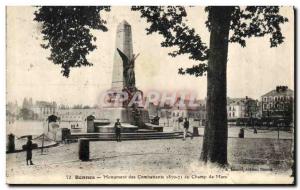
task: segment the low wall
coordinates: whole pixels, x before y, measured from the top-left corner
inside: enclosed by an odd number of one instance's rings
[[[115,130],[114,125],[110,125],[106,126],[96,126],[95,128],[95,132],[98,133],[115,133]],[[137,131],[138,129],[138,127],[133,125],[121,123],[122,127],[121,132],[124,133],[132,133]]]

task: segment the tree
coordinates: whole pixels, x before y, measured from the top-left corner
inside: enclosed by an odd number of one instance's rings
[[[284,37],[281,32],[280,24],[287,22],[287,18],[280,15],[278,6],[248,6],[243,8],[238,6],[218,7],[206,7],[205,9],[208,14],[206,25],[210,33],[209,48],[203,43],[200,37],[195,30],[185,23],[187,13],[185,7],[179,6],[133,6],[132,10],[141,12],[141,17],[145,19],[150,25],[146,30],[148,35],[156,32],[162,35],[164,40],[160,43],[162,47],[176,47],[179,49],[168,54],[173,57],[184,54],[188,54],[190,59],[194,60],[198,63],[189,68],[179,68],[179,74],[189,74],[197,77],[202,76],[207,72],[207,125],[205,128],[201,159],[205,162],[209,161],[222,165],[227,165],[227,129],[226,92],[227,87],[226,80],[227,59],[228,51],[228,43],[239,43],[242,47],[246,47],[246,38],[270,35],[270,41],[271,47],[275,47],[283,42]],[[103,25],[104,21],[98,22],[95,21],[95,15],[99,15],[100,10],[108,10],[104,7],[88,11],[88,13],[94,21],[85,26],[87,12],[73,7],[60,7],[58,12],[60,16],[49,14],[49,10],[53,11],[52,7],[42,7],[35,13],[37,21],[41,22],[43,27],[42,32],[47,43],[44,47],[48,48],[50,47],[52,59],[55,64],[61,64],[64,69],[68,71],[63,75],[68,76],[70,68],[83,65],[89,65],[87,62],[75,61],[77,52],[67,50],[70,46],[65,47],[64,43],[69,44],[76,49],[84,50],[85,53],[78,54],[84,59],[88,51],[93,50],[93,48],[88,48],[79,43],[81,38],[77,36],[76,30],[88,27],[93,29],[95,23]],[[71,30],[74,34],[74,38],[67,38],[63,44],[61,41],[64,32]],[[61,50],[62,49],[68,52],[68,56],[60,56]],[[58,24],[56,23],[72,23],[71,26],[76,25],[69,30],[69,25]],[[71,9],[71,15],[76,15],[77,20],[72,16],[67,15]],[[76,21],[81,17],[86,18],[81,22]],[[92,38],[88,37],[84,40],[91,42]],[[86,33],[79,33],[85,36],[91,36]],[[47,16],[40,16],[46,13],[48,13]],[[71,62],[69,57],[72,57]]]
[[[86,56],[97,47],[91,42],[96,41],[96,37],[91,34],[90,29],[96,29],[105,32],[107,31],[106,25],[106,21],[101,18],[100,11],[108,11],[111,9],[107,6],[42,6],[44,7],[39,7],[35,13],[35,20],[42,23],[41,33],[43,34],[43,40],[47,43],[41,44],[42,48],[48,49],[50,48],[51,53],[49,59],[55,64],[61,65],[62,69],[62,74],[67,77],[69,76],[71,67],[92,66],[93,64],[88,61]]]
[[[29,103],[27,99],[28,98],[25,98],[23,99],[22,108],[29,108]]]
[[[34,115],[33,111],[27,108],[22,108],[20,109],[20,113],[19,113],[21,118],[24,120],[30,120],[34,119]]]
[[[150,22],[150,27],[146,29],[149,34],[155,32],[162,34],[165,40],[161,45],[164,47],[178,46],[178,50],[169,55],[176,56],[182,54],[189,54],[191,59],[198,61],[203,61],[208,60],[208,64],[202,63],[186,69],[179,68],[179,74],[189,74],[197,76],[201,76],[207,71],[207,125],[205,128],[201,159],[206,162],[208,161],[217,163],[221,165],[227,165],[227,131],[226,88],[227,90],[226,77],[228,46],[229,41],[238,43],[243,47],[247,46],[245,39],[254,36],[259,37],[271,34],[270,42],[272,48],[283,42],[284,37],[281,32],[280,23],[287,22],[287,18],[285,18],[279,14],[279,7],[255,7],[251,6],[246,8],[234,7],[205,7],[208,14],[208,19],[206,24],[210,32],[210,36],[209,49],[203,44],[199,35],[195,34],[195,30],[190,28],[182,21],[186,14],[184,7],[133,7],[133,9],[141,12],[141,16],[145,18]],[[233,34],[229,36],[230,29]]]
[[[89,109],[92,108],[88,105],[85,105],[81,108],[85,109]]]
[[[84,107],[80,104],[77,104],[73,106],[72,109],[82,109]]]

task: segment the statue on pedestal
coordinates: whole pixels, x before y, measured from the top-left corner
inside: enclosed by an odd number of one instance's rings
[[[119,49],[117,47],[117,50],[119,54],[122,59],[123,63],[123,74],[125,81],[125,88],[127,88],[131,91],[135,91],[135,73],[134,71],[135,61],[139,55],[140,54],[134,55],[134,53],[131,59],[130,59]]]

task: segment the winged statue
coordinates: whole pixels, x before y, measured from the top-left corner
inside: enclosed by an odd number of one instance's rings
[[[131,59],[130,59],[119,49],[117,47],[117,50],[119,54],[122,59],[123,63],[123,75],[125,79],[125,86],[130,89],[133,88],[135,88],[135,74],[134,70],[135,62],[136,58],[140,55],[139,54],[135,55],[134,53]]]

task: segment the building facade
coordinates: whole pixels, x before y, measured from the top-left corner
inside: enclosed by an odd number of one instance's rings
[[[291,117],[293,114],[294,96],[294,92],[286,86],[277,86],[276,89],[272,90],[269,92],[261,96],[261,102],[262,117]]]
[[[48,118],[48,116],[53,115],[57,115],[57,106],[56,102],[37,101],[36,101],[36,103],[32,106],[31,110],[33,111],[34,115],[34,119],[39,120],[44,120]]]
[[[184,118],[186,118],[189,120],[190,124],[190,125],[197,126],[203,126],[205,125],[206,117],[206,100],[198,100],[195,102],[196,106],[191,107],[187,106],[189,105],[189,100],[186,100],[180,103],[180,100],[172,107],[171,112],[171,120],[173,124],[173,126],[180,126],[180,123],[183,122]]]
[[[197,125],[204,125],[206,118],[206,100],[198,100],[195,102],[195,106],[191,107],[189,107],[189,100],[180,101],[180,99],[178,99],[173,106],[166,104],[160,107],[158,103],[157,108],[157,114],[160,118],[159,121],[159,125],[164,126],[179,126],[179,124],[184,118],[188,118],[191,124],[192,123],[197,123]],[[151,111],[148,113],[152,113]]]
[[[233,120],[241,118],[257,118],[259,112],[258,103],[259,105],[258,101],[253,99],[246,96],[245,98],[238,98],[228,99],[227,102],[227,112],[228,120]]]

